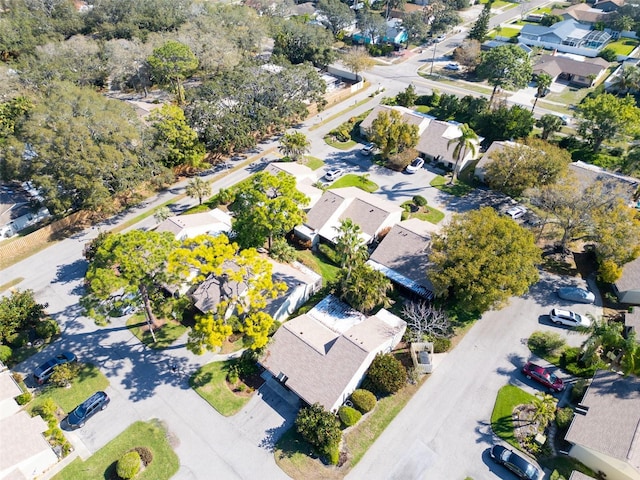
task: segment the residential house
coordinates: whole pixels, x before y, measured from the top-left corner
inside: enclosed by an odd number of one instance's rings
[[[636,341],[640,342],[640,307],[631,307],[628,311],[623,314],[624,315],[625,333],[634,333],[636,336]]]
[[[590,87],[597,83],[602,77],[606,75],[609,67],[609,62],[601,58],[586,59],[582,61],[577,60],[568,56],[558,54],[556,55],[542,55],[536,64],[533,68],[533,72],[536,76],[541,73],[546,73],[555,81],[565,81],[571,84],[582,87]]]
[[[322,196],[322,190],[313,186],[318,180],[318,176],[315,171],[305,165],[295,162],[271,162],[264,170],[273,175],[277,175],[281,172],[291,175],[296,179],[296,189],[308,197],[310,201],[306,208],[311,208]]]
[[[474,176],[481,182],[486,183],[486,166],[493,160],[493,156],[498,152],[502,151],[506,147],[504,146],[509,146],[513,147],[517,145],[517,143],[512,141],[493,141],[484,153],[476,165],[474,172]]]
[[[432,285],[427,276],[427,270],[429,266],[429,249],[431,241],[431,234],[434,230],[429,223],[416,219],[409,219],[393,226],[372,254],[367,262],[369,266],[381,272],[393,282],[396,287],[413,297],[425,300],[430,300],[434,297]]]
[[[260,362],[265,369],[287,388],[308,404],[318,403],[331,412],[337,410],[360,384],[377,353],[388,353],[399,343],[406,328],[406,322],[384,309],[369,318],[332,296],[328,296],[307,313],[285,322],[273,336]]]
[[[631,305],[640,305],[640,257],[623,266],[621,277],[614,283],[614,291],[620,303]]]
[[[591,384],[588,388],[582,401],[575,409],[575,414],[565,439],[572,444],[569,454],[596,472],[602,472],[602,479],[606,476],[607,480],[640,480],[640,396],[640,378],[633,375],[624,376],[612,371],[600,370],[595,373]]]
[[[444,164],[447,168],[452,170],[455,166],[456,160],[453,155],[455,147],[455,142],[451,143],[450,142],[460,137],[462,133],[460,128],[461,123],[452,121],[444,121],[432,119],[429,123],[424,131],[420,136],[418,143],[415,148],[425,158]],[[476,147],[474,152],[469,149],[465,150],[463,156],[460,160],[458,166],[458,171],[462,171],[469,163],[477,158],[480,153],[480,142],[484,139],[480,137],[475,143]]]
[[[287,288],[285,292],[275,299],[268,299],[267,305],[263,310],[270,315],[277,321],[284,321],[315,293],[322,287],[322,277],[298,262],[291,264],[284,264],[268,259],[272,266],[272,279],[274,283],[283,282]],[[220,302],[235,296],[241,296],[247,291],[248,285],[227,280],[225,275],[218,276],[212,274],[193,291],[190,295],[195,307],[202,313],[207,313],[214,310]],[[223,267],[234,269],[235,265],[231,262],[227,262]],[[228,311],[227,315],[231,315],[233,311]]]
[[[399,18],[390,18],[386,23],[386,30],[384,35],[372,38],[368,35],[366,35],[361,31],[354,34],[352,39],[357,43],[372,44],[385,43],[390,43],[396,45],[400,45],[407,41],[408,35],[402,26],[402,20]]]
[[[611,35],[605,31],[593,30],[590,26],[582,24],[575,20],[571,19],[556,23],[550,26],[532,25],[528,24],[523,26],[518,40],[526,45],[533,46],[537,46],[561,52],[571,53],[583,55],[589,57],[596,57],[610,39]]]
[[[373,121],[377,119],[381,111],[389,113],[394,110],[398,112],[402,115],[402,122],[411,125],[416,125],[418,128],[418,135],[422,135],[428,124],[434,117],[427,116],[405,107],[397,106],[377,105],[361,123],[359,128],[361,136],[368,138]]]
[[[565,20],[573,20],[586,25],[594,25],[597,23],[606,21],[610,13],[585,3],[580,3],[571,5],[565,8],[552,10],[552,14],[560,16]]]
[[[626,3],[624,0],[599,0],[594,3],[593,7],[601,10],[605,12],[615,12]]]
[[[227,213],[217,208],[204,212],[169,217],[159,224],[156,228],[156,232],[169,232],[175,235],[177,240],[183,240],[205,234],[213,236],[231,232],[232,228],[232,217]]]
[[[339,226],[343,220],[350,219],[359,226],[362,232],[361,236],[363,243],[370,243],[384,230],[401,221],[402,208],[379,196],[364,191],[355,187],[347,187],[327,190],[320,199],[307,213],[305,223],[295,227],[294,231],[296,235],[306,241],[310,241],[314,247],[322,240],[335,244]]]
[[[12,378],[11,372],[0,362],[0,447],[2,452],[0,456],[0,479],[33,479],[40,476],[58,462],[58,457],[43,435],[48,429],[47,423],[39,416],[32,417],[18,405],[14,398],[23,392]]]
[[[635,205],[636,198],[640,193],[640,180],[636,178],[622,175],[608,171],[600,167],[580,161],[570,163],[569,168],[570,171],[581,185],[584,189],[597,180],[605,182],[612,188],[617,189],[620,197],[627,205],[631,206]]]

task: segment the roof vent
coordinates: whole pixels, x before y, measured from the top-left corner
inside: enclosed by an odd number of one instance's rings
[[[579,403],[575,409],[575,413],[583,415],[585,415],[588,413],[589,409],[589,407]]]

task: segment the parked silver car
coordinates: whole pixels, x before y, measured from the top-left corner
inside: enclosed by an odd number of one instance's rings
[[[562,299],[575,302],[582,303],[592,304],[595,300],[595,295],[591,292],[587,290],[581,288],[575,287],[560,287],[557,292],[559,297]]]

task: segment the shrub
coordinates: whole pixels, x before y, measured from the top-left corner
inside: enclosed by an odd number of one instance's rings
[[[418,206],[422,207],[427,205],[427,200],[423,197],[419,195],[417,195],[412,198],[412,199],[414,203]]]
[[[35,328],[35,333],[39,338],[48,339],[58,334],[60,330],[57,322],[50,318],[39,321]]]
[[[351,396],[351,400],[354,405],[356,409],[363,413],[367,413],[375,408],[377,401],[375,395],[371,392],[367,390],[363,389],[358,389],[353,392]]]
[[[10,358],[12,354],[12,349],[8,346],[4,345],[0,345],[0,361],[4,363],[6,363]]]
[[[296,419],[295,423],[297,431],[305,440],[315,447],[322,453],[328,455],[332,459],[334,453],[333,450],[337,451],[342,435],[339,422],[335,415],[327,411],[319,404],[315,404],[300,410]],[[337,456],[339,457],[339,451]]]
[[[237,365],[232,365],[229,369],[228,373],[227,374],[227,379],[229,383],[234,384],[238,382],[239,378],[239,370]]]
[[[77,376],[78,368],[77,364],[66,363],[59,365],[55,366],[52,373],[50,378],[50,382],[55,385],[60,387],[64,387],[70,384],[73,379]]]
[[[328,457],[328,462],[332,465],[337,465],[339,462],[340,453],[338,445],[334,445],[330,447],[326,453]]]
[[[134,478],[139,471],[140,467],[141,458],[137,451],[133,450],[123,455],[117,462],[116,471],[118,476],[122,479],[126,480]]]
[[[574,383],[573,387],[572,387],[570,395],[571,403],[576,404],[581,402],[587,389],[589,384],[587,380],[581,379]]]
[[[564,407],[566,408],[561,408],[557,410],[556,415],[556,424],[560,429],[564,429],[568,428],[572,420],[574,414],[573,409],[569,407]]]
[[[153,458],[153,454],[149,448],[145,447],[135,447],[134,449],[139,455],[142,462],[145,466],[147,466],[152,462]]]
[[[360,419],[362,415],[359,411],[354,408],[347,406],[341,406],[338,411],[338,415],[343,424],[348,427],[356,424]]]
[[[42,416],[46,420],[51,417],[55,418],[55,413],[58,408],[54,400],[50,398],[46,398],[40,405],[36,410],[36,413]]]
[[[373,361],[368,371],[368,376],[377,391],[384,394],[391,394],[395,393],[405,385],[407,380],[407,373],[405,368],[400,361],[391,354],[378,354]]]
[[[30,402],[32,398],[32,394],[31,393],[27,391],[15,397],[16,402],[21,406],[26,404]]]
[[[286,263],[290,263],[295,261],[297,255],[295,249],[287,243],[286,239],[282,238],[276,238],[272,243],[271,249],[269,253],[272,258],[277,261]]]
[[[23,382],[24,380],[23,376],[19,373],[17,372],[13,372],[12,374],[12,378],[13,378],[15,382],[19,384]]]
[[[433,343],[434,349],[434,353],[444,353],[450,350],[452,343],[451,339],[444,337],[433,337],[428,340]]]
[[[318,246],[319,251],[325,256],[328,260],[336,265],[340,265],[340,260],[337,255],[336,251],[330,246],[326,244],[320,243]]]
[[[28,343],[28,334],[25,332],[20,332],[12,335],[6,338],[6,342],[13,348],[20,348],[24,346]]]
[[[615,50],[612,48],[608,47],[602,50],[601,50],[598,56],[609,62],[613,62],[617,61],[617,54]]]
[[[556,332],[551,332],[535,331],[530,336],[528,340],[528,346],[531,351],[543,354],[549,354],[555,352],[565,345],[564,339]]]

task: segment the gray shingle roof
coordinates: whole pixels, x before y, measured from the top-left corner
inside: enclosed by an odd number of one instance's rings
[[[633,196],[640,186],[640,180],[615,173],[607,171],[599,167],[580,161],[569,163],[569,168],[571,172],[577,179],[580,184],[585,188],[597,181],[606,181],[616,185],[620,190],[624,201],[630,204]]]
[[[625,377],[611,371],[599,370],[595,374],[592,382],[587,391],[581,404],[587,411],[585,415],[577,412],[565,437],[567,441],[593,450],[600,453],[628,463],[636,469],[640,471],[640,439],[640,378],[630,375]]]
[[[621,277],[614,283],[618,291],[623,292],[633,290],[640,290],[640,258],[638,258],[624,265]]]

